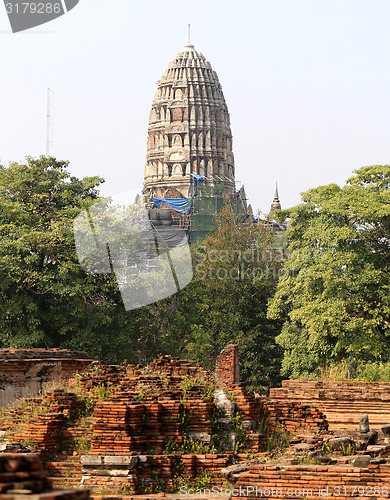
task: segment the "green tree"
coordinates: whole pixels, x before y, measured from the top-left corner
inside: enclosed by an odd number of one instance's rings
[[[68,162],[60,161],[50,157],[35,159],[28,157],[25,165],[14,164],[0,168],[0,346],[5,347],[29,348],[34,347],[71,347],[75,349],[87,349],[93,355],[102,355],[107,347],[115,345],[118,340],[113,335],[118,326],[119,316],[123,317],[121,300],[114,276],[110,274],[93,275],[85,273],[80,267],[75,248],[72,224],[76,215],[98,199],[97,187],[103,180],[97,177],[88,177],[81,180],[71,176],[67,171]]]
[[[273,243],[272,234],[259,225],[243,222],[242,217],[235,216],[229,202],[225,204],[218,218],[218,229],[204,240],[203,244],[192,247],[194,278],[190,284],[178,293],[158,303],[144,308],[138,312],[137,325],[140,345],[143,355],[163,353],[194,359],[214,371],[216,357],[223,348],[230,343],[237,343],[240,347],[240,360],[241,380],[246,382],[251,388],[264,392],[268,386],[279,382],[281,350],[274,340],[280,330],[281,322],[267,319],[266,315],[268,298],[274,293],[279,263],[273,261],[271,248]]]
[[[390,332],[390,197],[390,165],[365,167],[355,171],[343,188],[333,184],[312,189],[302,195],[302,204],[282,212],[283,216],[292,218],[288,232],[290,256],[285,266],[275,294],[270,303],[268,317],[273,318],[285,318],[285,323],[277,340],[284,349],[283,374],[295,377],[309,374],[318,375],[323,367],[348,360],[355,366],[361,361],[389,360]]]

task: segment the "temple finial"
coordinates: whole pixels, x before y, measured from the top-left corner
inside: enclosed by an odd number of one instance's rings
[[[277,183],[276,181],[275,189],[274,200],[272,201],[277,202],[281,201],[279,199],[278,190]]]
[[[190,34],[191,28],[190,24],[188,24],[188,44],[190,45],[191,43],[190,38]]]

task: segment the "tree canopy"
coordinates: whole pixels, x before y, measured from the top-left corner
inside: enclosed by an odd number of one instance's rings
[[[5,347],[61,347],[70,345],[80,350],[92,335],[95,342],[99,332],[113,320],[110,310],[121,301],[115,281],[110,274],[93,276],[82,271],[78,261],[75,249],[72,224],[76,215],[98,199],[97,187],[103,180],[97,177],[87,177],[80,180],[70,175],[67,170],[68,162],[60,161],[50,157],[28,158],[25,165],[14,164],[0,168],[0,346]]]
[[[294,377],[319,373],[321,367],[347,359],[356,366],[361,362],[378,360],[389,361],[390,328],[390,165],[378,165],[357,169],[343,187],[333,184],[309,190],[302,196],[302,204],[282,212],[282,216],[291,218],[288,234],[290,255],[278,284],[276,293],[269,305],[268,318],[284,318],[285,322],[277,341],[284,349],[283,374]]]

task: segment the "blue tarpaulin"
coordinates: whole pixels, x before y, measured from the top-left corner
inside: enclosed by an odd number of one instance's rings
[[[204,182],[204,178],[200,175],[196,174],[191,174],[194,178],[194,194],[196,197],[198,185],[199,182]]]
[[[153,201],[156,208],[160,208],[161,204],[164,202],[170,208],[171,208],[177,212],[185,214],[189,214],[191,207],[193,198],[197,196],[198,190],[198,182],[204,182],[204,178],[197,174],[191,174],[194,178],[194,193],[191,198],[181,198],[177,199],[173,198],[151,198],[151,201]]]
[[[258,223],[258,219],[256,218],[252,215],[252,219],[253,223]],[[245,219],[248,220],[250,216],[248,213],[246,214],[245,215]]]
[[[156,208],[160,208],[161,204],[164,202],[170,208],[171,208],[177,212],[187,214],[189,213],[191,206],[191,199],[183,198],[178,199],[170,198],[151,198]]]

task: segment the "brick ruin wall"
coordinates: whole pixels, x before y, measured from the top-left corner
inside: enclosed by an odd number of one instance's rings
[[[215,404],[205,392],[207,386],[195,385],[186,390],[182,383],[190,377],[203,376],[206,381],[212,381],[209,374],[199,366],[187,361],[165,357],[147,366],[150,373],[143,373],[131,367],[127,367],[127,375],[121,379],[119,389],[105,401],[99,402],[95,409],[92,439],[92,446],[90,456],[82,459],[84,484],[88,486],[124,485],[137,491],[151,487],[151,478],[163,482],[168,489],[172,489],[177,475],[186,476],[191,479],[205,473],[211,474],[211,484],[221,486],[223,482],[219,471],[236,460],[245,460],[246,454],[237,454],[232,451],[195,453],[181,452],[175,454],[167,452],[167,443],[177,450],[189,439],[198,439],[202,436],[210,436],[213,432]],[[266,443],[266,436],[257,431],[262,401],[246,391],[243,384],[234,384],[226,387],[240,414],[245,428],[245,450],[255,454],[263,451]],[[119,463],[124,472],[113,478],[110,469],[117,468]]]
[[[329,498],[342,499],[356,497],[368,499],[373,497],[377,500],[387,499],[390,491],[390,464],[373,465],[366,468],[353,467],[347,465],[343,466],[295,465],[297,466],[257,465],[249,466],[249,470],[243,473],[235,485],[235,496],[256,500],[260,498],[305,499],[309,500],[315,498]]]
[[[205,473],[212,474],[211,481],[213,485],[222,485],[220,470],[235,461],[246,460],[246,453],[238,453],[231,448],[212,451],[213,443],[207,441],[215,430],[216,421],[215,406],[212,399],[213,391],[212,378],[208,372],[195,363],[166,356],[144,367],[130,365],[114,366],[96,365],[77,377],[78,395],[58,389],[51,391],[41,398],[30,398],[32,409],[28,407],[29,400],[21,406],[8,409],[0,419],[0,430],[9,433],[8,439],[28,446],[32,443],[47,454],[60,451],[59,460],[51,459],[47,464],[52,476],[58,478],[58,484],[66,482],[67,474],[72,473],[72,485],[92,486],[116,490],[125,488],[150,492],[160,483],[171,489],[179,474],[193,478]],[[263,400],[246,391],[243,384],[234,384],[225,388],[234,401],[242,423],[245,436],[245,451],[255,454],[261,453],[265,446],[267,437],[257,430]],[[96,403],[93,416],[88,427],[79,427],[72,423],[73,416],[80,412],[78,406],[83,399],[93,399]],[[71,444],[78,440],[89,440],[92,446],[88,454],[80,465],[80,455],[87,453],[75,450]],[[185,440],[199,443],[192,452],[184,451]],[[110,393],[102,399],[98,396],[105,391]],[[227,434],[231,432],[229,418],[227,423]],[[204,450],[200,449],[204,438]]]
[[[328,431],[328,422],[325,415],[316,407],[295,402],[271,400],[266,400],[264,407],[264,417],[268,428],[275,431],[279,431],[283,430],[295,435],[300,432],[306,432],[316,434],[322,431]]]
[[[330,431],[335,431],[343,429],[356,430],[359,424],[359,415],[368,414],[371,426],[376,429],[380,429],[383,425],[390,424],[390,383],[373,383],[354,380],[333,382],[329,381],[305,380],[283,380],[281,388],[271,388],[270,393],[270,405],[292,405],[301,404],[316,408],[325,415],[328,422]]]
[[[141,455],[119,456],[99,456],[93,455],[81,457],[82,469],[82,479],[83,485],[91,488],[117,491],[122,489],[139,493],[157,491],[153,488],[158,484],[165,490],[174,490],[177,486],[177,477],[185,477],[190,480],[205,473],[211,474],[211,485],[221,487],[225,484],[220,474],[221,469],[229,466],[232,462],[232,454],[183,454],[179,455]],[[245,460],[246,455],[242,454],[238,459]]]
[[[60,389],[56,389],[46,393],[44,397],[29,398],[26,403],[36,404],[34,408],[30,409],[26,406],[11,408],[4,413],[0,420],[0,430],[5,432],[9,430],[12,432],[12,441],[23,443],[27,445],[33,444],[38,449],[49,453],[53,452],[60,447],[65,447],[70,444],[79,433],[74,430],[71,426],[64,428],[68,418],[71,417],[73,411],[77,409],[77,399],[75,394]]]
[[[232,344],[226,346],[217,357],[216,364],[215,378],[217,383],[224,384],[233,384],[239,382],[239,358],[238,354],[239,350],[238,345]]]
[[[129,365],[113,366],[97,365],[77,378],[79,389],[95,399],[94,421],[89,427],[81,428],[69,425],[68,418],[77,408],[79,401],[75,394],[58,389],[47,393],[42,404],[47,409],[43,412],[26,419],[26,408],[15,408],[8,411],[7,416],[0,419],[0,430],[12,429],[14,438],[20,441],[35,440],[41,450],[51,452],[69,447],[68,454],[47,464],[52,475],[65,478],[72,472],[72,486],[83,485],[117,490],[122,489],[151,492],[156,482],[170,490],[179,474],[193,478],[205,473],[212,473],[211,485],[223,486],[220,470],[235,462],[246,461],[248,453],[261,455],[266,448],[267,435],[259,433],[259,425],[266,424],[270,430],[287,430],[294,434],[301,432],[316,434],[327,429],[358,428],[359,414],[368,413],[373,428],[389,422],[386,412],[388,406],[390,418],[390,384],[376,384],[357,382],[284,381],[281,388],[271,389],[270,398],[249,393],[241,383],[225,383],[230,380],[236,380],[236,346],[228,346],[227,355],[220,356],[225,382],[223,386],[241,416],[241,424],[245,432],[245,446],[243,452],[178,452],[177,450],[190,435],[212,434],[214,406],[207,391],[207,385],[213,381],[208,372],[195,363],[165,356],[145,367]],[[385,464],[371,465],[368,470],[344,465],[315,466],[309,465],[273,466],[258,465],[250,467],[248,472],[241,475],[238,485],[281,488],[286,498],[295,498],[287,493],[287,488],[304,486],[317,491],[319,487],[352,486],[353,481],[360,486],[372,486],[389,477],[389,466]],[[92,443],[88,456],[72,456],[71,443],[78,439],[87,439]],[[101,389],[116,388],[103,402],[97,395]],[[203,384],[193,383],[186,387],[188,379],[203,379]],[[175,447],[171,453],[167,448],[167,442]]]
[[[0,408],[4,408],[11,402],[18,398],[30,396],[48,388],[54,382],[61,378],[69,378],[74,376],[76,372],[83,371],[94,359],[84,352],[74,352],[69,350],[49,349],[29,349],[25,350],[21,349],[0,349],[0,375],[6,376],[5,389],[0,391]]]

